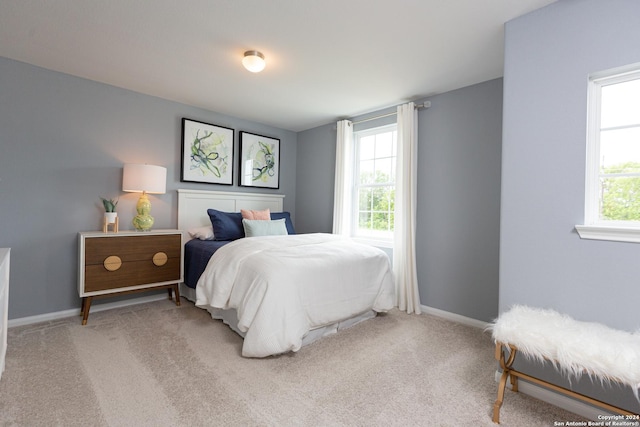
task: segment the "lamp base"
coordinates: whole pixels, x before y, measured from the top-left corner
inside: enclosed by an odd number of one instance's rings
[[[132,223],[137,231],[150,231],[154,223],[154,218],[150,215],[137,215],[133,218]]]
[[[154,223],[154,218],[150,214],[151,208],[151,204],[146,193],[143,192],[138,201],[136,207],[138,214],[133,218],[132,223],[137,231],[150,231]]]

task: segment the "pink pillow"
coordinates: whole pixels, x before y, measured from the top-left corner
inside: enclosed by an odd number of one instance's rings
[[[241,214],[243,219],[252,220],[271,220],[270,214],[270,210],[267,208],[268,209],[257,211],[259,210],[249,210],[241,209]]]

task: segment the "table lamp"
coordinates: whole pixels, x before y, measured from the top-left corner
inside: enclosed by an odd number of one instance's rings
[[[136,206],[138,215],[133,218],[132,223],[136,230],[141,231],[149,231],[154,223],[154,218],[150,215],[151,207],[147,194],[164,194],[166,191],[166,168],[159,166],[144,164],[125,164],[123,170],[123,191],[128,192],[142,192]]]

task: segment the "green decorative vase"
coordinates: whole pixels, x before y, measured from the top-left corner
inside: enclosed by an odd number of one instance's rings
[[[132,223],[136,230],[141,231],[150,231],[154,223],[154,218],[150,214],[151,208],[151,204],[146,193],[143,192],[139,199],[136,207],[138,215],[133,218]]]

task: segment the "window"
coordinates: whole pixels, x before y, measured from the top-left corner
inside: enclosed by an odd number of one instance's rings
[[[354,237],[361,238],[389,245],[393,242],[396,162],[397,138],[396,124],[354,133],[355,164],[353,213],[352,218],[352,228]]]
[[[631,68],[601,73],[591,78],[589,84],[586,187],[585,194],[585,226],[576,226],[581,237],[640,242],[640,64]],[[595,232],[602,234],[598,237],[589,234]]]

